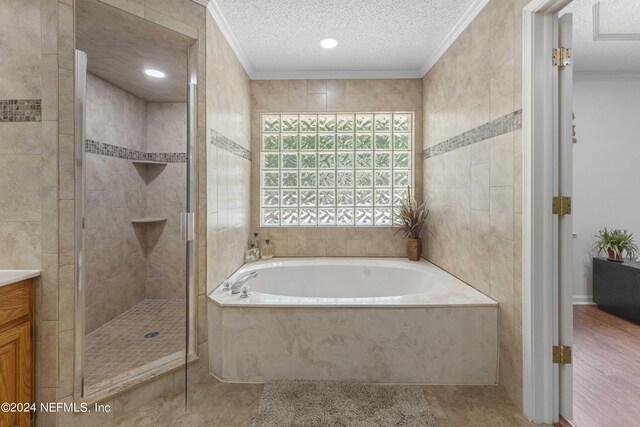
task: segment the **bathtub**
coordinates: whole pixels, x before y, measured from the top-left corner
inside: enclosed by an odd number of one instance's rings
[[[498,306],[495,301],[427,261],[414,262],[393,258],[279,258],[245,265],[231,276],[230,281],[254,270],[259,276],[248,281],[250,292],[248,299],[226,291],[221,285],[208,295],[208,342],[211,373],[224,382],[263,382],[274,379],[309,379],[422,384],[495,384],[497,377],[497,334]]]

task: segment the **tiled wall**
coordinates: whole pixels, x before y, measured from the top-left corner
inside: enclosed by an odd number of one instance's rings
[[[260,147],[260,114],[270,112],[312,112],[345,111],[355,112],[364,111],[415,111],[415,179],[416,193],[420,196],[422,192],[422,158],[420,151],[422,144],[422,81],[418,79],[394,79],[390,80],[279,80],[251,82],[252,128],[252,150],[255,158],[259,159]],[[395,228],[259,228],[259,204],[260,196],[259,161],[252,161],[251,232],[260,232],[262,239],[270,238],[277,256],[405,256],[404,239],[394,236]]]
[[[74,244],[74,116],[73,87],[74,21],[73,0],[22,0],[0,2],[0,57],[11,59],[0,64],[0,100],[15,99],[41,99],[41,122],[0,122],[0,198],[4,201],[0,213],[0,268],[41,268],[44,274],[37,284],[35,295],[35,359],[34,374],[36,402],[73,402],[75,265]],[[166,2],[153,0],[101,0],[155,23],[198,39],[193,58],[200,76],[204,76],[205,30],[205,7],[191,0]],[[113,411],[103,414],[37,413],[38,427],[58,426],[104,426],[117,416],[136,409],[138,405],[168,393],[180,392],[183,377],[182,371],[161,376],[141,387],[128,391],[105,402],[111,405]],[[198,354],[203,362],[190,363],[190,380],[195,381],[207,375],[206,314],[204,303],[206,268],[204,261],[204,242],[198,248],[197,265],[199,304],[202,308],[202,330],[198,335]],[[205,79],[200,79],[198,86],[198,147],[204,154],[205,140]],[[199,169],[204,178],[203,159]],[[207,193],[203,190],[201,200],[205,199]]]
[[[499,339],[500,343],[499,384],[517,405],[522,405],[521,252],[522,226],[522,142],[519,117],[521,106],[521,12],[527,0],[491,0],[424,78],[424,146],[428,157],[424,161],[424,196],[431,210],[428,233],[425,242],[425,254],[428,259],[500,302]]]
[[[179,214],[185,210],[186,194],[186,165],[185,161],[187,116],[186,103],[149,103],[92,74],[87,75],[87,103],[86,136],[90,141],[86,156],[87,189],[86,194],[86,239],[85,243],[86,265],[85,275],[86,283],[85,329],[89,333],[146,298],[184,298],[185,256],[184,244],[179,237]],[[170,153],[176,159],[165,166],[133,165],[130,153],[150,153],[154,156]],[[130,220],[145,217],[167,217],[166,223],[133,225]],[[115,148],[116,153],[104,152],[103,143]]]
[[[206,198],[207,282],[209,292],[244,263],[244,253],[249,234],[250,182],[250,168],[252,161],[248,159],[250,146],[250,83],[249,78],[211,16],[207,14],[207,99]],[[206,299],[201,299],[202,308],[206,307]],[[206,321],[204,314],[202,320]]]
[[[142,192],[144,199],[144,217],[167,217],[167,223],[147,226],[145,258],[146,276],[146,298],[185,298],[185,244],[180,238],[180,213],[186,211],[186,163],[180,162],[167,163],[162,169],[154,166],[147,170],[147,179],[144,183]],[[156,153],[169,153],[186,152],[187,132],[187,103],[147,103],[147,128],[146,151]]]
[[[130,221],[143,216],[144,206],[142,180],[130,160],[100,154],[86,153],[85,246],[85,333],[89,333],[130,308],[145,298],[145,261],[143,251],[143,244]],[[92,74],[87,74],[87,97],[86,138],[94,141],[105,142],[111,145],[144,151],[146,141],[146,105],[144,101],[103,80]]]
[[[0,77],[0,169],[2,176],[0,183],[0,249],[0,268],[39,268],[42,263],[42,244],[41,225],[43,216],[40,192],[43,186],[56,186],[50,170],[45,180],[42,175],[42,164],[50,159],[42,157],[42,115],[38,120],[22,122],[22,111],[34,111],[35,101],[39,104],[42,96],[41,74],[42,60],[40,44],[28,42],[26,36],[39,41],[41,32],[39,1],[27,1],[22,4],[7,1],[0,4],[0,54],[3,59]],[[15,53],[20,51],[20,61],[4,61]],[[56,191],[52,189],[47,191],[51,203],[55,201]],[[31,25],[20,26],[18,22],[25,22]]]
[[[36,281],[34,320],[35,331],[34,364],[35,401],[52,401],[70,395],[72,388],[73,358],[73,276],[74,272],[73,233],[73,67],[73,10],[68,1],[23,0],[18,2],[0,1],[0,100],[32,100],[32,107],[39,100],[40,112],[32,117],[37,121],[16,121],[15,108],[12,120],[0,120],[0,237],[0,268],[36,268],[42,270],[42,277]],[[42,416],[40,425],[47,426],[55,422],[55,417]]]

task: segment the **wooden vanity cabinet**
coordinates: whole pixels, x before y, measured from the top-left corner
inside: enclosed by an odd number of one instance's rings
[[[32,357],[31,352],[32,280],[30,279],[0,287],[0,403],[32,403]],[[31,425],[31,412],[0,412],[0,426],[15,426],[26,427]]]

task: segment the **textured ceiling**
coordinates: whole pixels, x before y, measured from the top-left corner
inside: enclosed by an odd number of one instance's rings
[[[574,29],[573,34],[573,59],[574,69],[578,72],[640,72],[640,40],[610,41],[594,41],[593,27],[593,6],[599,0],[573,0],[561,13],[572,13]],[[623,34],[640,33],[640,1],[624,0],[600,0],[600,34]]]
[[[361,71],[410,71],[416,74],[449,32],[473,4],[472,0],[237,0],[212,0],[217,4],[255,73],[284,72]],[[328,50],[320,47],[319,39],[332,35],[340,41],[336,48]]]
[[[186,101],[188,77],[187,68],[187,56],[188,48],[194,41],[190,38],[94,0],[76,0],[76,44],[78,49],[88,54],[88,71],[137,96],[148,102],[157,102]],[[145,67],[165,71],[167,77],[163,79],[152,78],[144,74]]]

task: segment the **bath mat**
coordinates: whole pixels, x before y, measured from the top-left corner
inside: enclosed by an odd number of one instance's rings
[[[360,427],[385,426],[436,427],[435,419],[420,387],[414,386],[370,384],[323,381],[281,380],[267,382],[265,386],[252,422],[251,427],[283,427],[287,426],[306,427]]]

